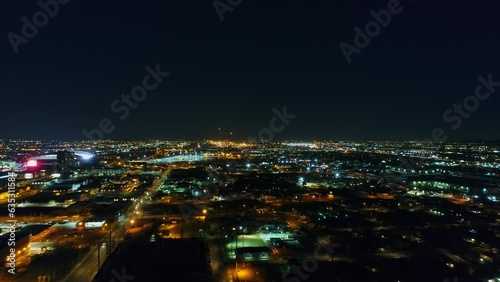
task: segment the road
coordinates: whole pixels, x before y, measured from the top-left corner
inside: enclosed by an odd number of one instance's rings
[[[223,247],[220,240],[220,234],[216,234],[209,237],[206,241],[210,250],[210,259],[212,270],[212,276],[214,279],[214,281],[227,282],[233,282],[232,272],[230,271],[234,269],[234,264],[227,258],[223,252]]]
[[[120,217],[116,224],[112,229],[111,236],[111,245],[110,247],[109,233],[88,252],[88,253],[61,282],[88,282],[92,281],[98,270],[98,263],[100,267],[110,253],[115,249],[118,244],[122,242],[125,235],[128,230],[131,227],[130,220],[134,218],[136,211],[140,210],[140,204],[133,204],[126,213],[126,214]],[[158,190],[159,185],[163,182],[164,178],[170,173],[170,169],[166,169],[163,173],[161,177],[155,180],[151,186],[139,199],[138,203],[146,199],[150,195]],[[106,246],[102,246],[104,242]],[[138,206],[137,210],[134,208]]]
[[[122,217],[111,233],[112,243],[110,244],[108,235],[92,247],[85,257],[78,263],[70,274],[64,279],[62,281],[74,282],[85,281],[91,281],[97,272],[98,268],[98,264],[102,265],[108,254],[112,252],[116,247],[123,237],[125,232],[124,226],[126,221],[125,217]]]

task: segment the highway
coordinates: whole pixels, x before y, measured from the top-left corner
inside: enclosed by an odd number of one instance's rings
[[[112,253],[112,252],[121,241],[124,235],[126,218],[122,217],[111,233],[112,243],[110,247],[109,234],[92,247],[85,257],[78,263],[70,274],[66,278],[60,281],[77,282],[91,281],[97,272],[98,268],[98,264],[101,265],[107,257],[108,253]]]
[[[125,235],[131,226],[130,221],[134,216],[135,210],[136,212],[135,206],[141,204],[133,204],[126,213],[126,214],[120,217],[120,218],[112,229],[111,234],[111,239],[112,243],[110,247],[109,233],[100,241],[93,246],[86,256],[74,268],[64,279],[60,280],[60,282],[91,282],[98,271],[98,262],[100,267],[103,263],[109,254],[111,254],[118,244],[122,242]],[[166,176],[170,173],[171,169],[169,168],[163,172],[162,176],[154,181],[150,188],[140,197],[138,203],[140,203],[140,199],[145,200],[148,195],[156,192],[159,186],[164,180]],[[98,245],[100,249],[98,252]]]

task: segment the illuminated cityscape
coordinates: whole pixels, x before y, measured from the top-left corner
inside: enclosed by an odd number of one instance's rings
[[[466,281],[494,281],[499,255],[500,145],[481,143],[388,142],[320,141],[307,142],[293,141],[260,142],[214,141],[98,141],[58,142],[3,140],[0,145],[2,187],[6,186],[10,173],[16,173],[16,270],[21,281],[110,281],[117,272],[140,281],[156,281],[173,274],[187,281],[328,281],[324,277],[362,281],[419,281],[460,277]],[[2,188],[0,195],[1,204],[7,209],[8,191]],[[2,224],[2,243],[9,237],[9,224]],[[3,244],[1,254],[9,265],[9,247]]]
[[[104,1],[34,0],[30,1],[4,1],[0,11],[2,42],[0,46],[0,282],[495,282],[500,282],[500,21],[500,1],[350,0],[346,1],[306,0],[168,0]]]

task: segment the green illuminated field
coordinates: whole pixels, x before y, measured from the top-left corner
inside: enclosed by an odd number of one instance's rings
[[[226,247],[227,250],[232,250],[236,247],[240,248],[243,247],[265,247],[266,245],[259,235],[238,235],[237,241],[237,245],[235,240],[227,244]]]

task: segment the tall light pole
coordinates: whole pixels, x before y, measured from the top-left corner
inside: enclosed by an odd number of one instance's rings
[[[238,234],[236,228],[233,228],[234,231],[235,229],[235,238],[236,240],[234,249],[235,261],[235,271],[237,271],[237,250],[238,236],[237,236]]]
[[[242,233],[242,237],[243,241],[242,240],[243,247],[244,249],[244,231],[242,226],[240,226],[240,229]],[[244,254],[243,263],[244,263],[243,267],[244,267],[246,266],[245,261],[245,256]]]
[[[241,226],[238,228],[240,229],[242,233],[242,237],[243,241],[242,240],[243,246],[244,248],[244,236],[243,227]]]

